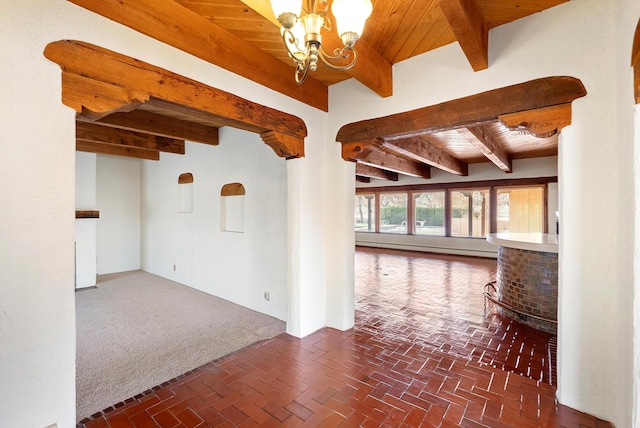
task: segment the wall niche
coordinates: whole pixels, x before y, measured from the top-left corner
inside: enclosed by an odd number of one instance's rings
[[[245,203],[245,187],[240,183],[228,183],[223,186],[221,190],[221,231],[244,233]]]

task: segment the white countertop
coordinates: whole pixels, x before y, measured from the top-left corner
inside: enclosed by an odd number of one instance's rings
[[[519,249],[534,251],[554,253],[558,253],[558,234],[532,233],[510,233],[501,233],[489,234],[486,239],[489,243],[500,246]]]

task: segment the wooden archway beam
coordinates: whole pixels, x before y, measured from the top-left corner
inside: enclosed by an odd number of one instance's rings
[[[44,56],[61,66],[63,72],[62,87],[62,100],[64,104],[74,109],[77,113],[95,120],[116,112],[130,111],[144,103],[157,103],[167,107],[173,105],[193,112],[201,118],[206,118],[220,126],[229,126],[261,134],[271,131],[284,135],[288,143],[275,152],[286,159],[304,156],[304,139],[307,134],[306,126],[300,118],[247,100],[172,72],[85,42],[65,40],[50,43],[45,49]]]
[[[555,76],[530,81],[461,98],[438,104],[388,116],[351,123],[343,126],[337,133],[336,140],[343,144],[343,158],[348,161],[352,143],[379,139],[390,140],[426,134],[498,121],[499,116],[569,103],[578,98],[585,96],[587,92],[579,79],[566,76]]]

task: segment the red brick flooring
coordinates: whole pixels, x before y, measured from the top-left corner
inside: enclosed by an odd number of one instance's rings
[[[481,292],[483,285],[495,276],[495,260],[365,249],[356,252],[356,327],[346,332],[325,328],[302,339],[283,334],[271,340],[256,344],[201,367],[95,415],[78,425],[86,427],[243,427],[266,426],[354,427],[610,427],[608,423],[556,404],[553,369],[549,361],[555,338],[500,316],[490,306],[485,314]]]

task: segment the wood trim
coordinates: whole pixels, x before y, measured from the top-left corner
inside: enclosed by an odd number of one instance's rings
[[[402,192],[404,191],[409,192],[457,189],[480,188],[501,187],[513,186],[544,185],[549,183],[558,182],[558,176],[552,176],[550,177],[542,177],[528,178],[510,179],[488,180],[448,183],[435,183],[408,185],[391,186],[362,187],[356,188],[356,194],[367,193]]]
[[[190,173],[183,173],[182,175],[181,173],[178,179],[178,184],[184,184],[193,183],[194,181],[193,175]]]
[[[492,186],[489,191],[490,205],[489,212],[490,220],[490,228],[489,233],[497,233],[498,227],[498,220],[497,211],[498,207],[497,194],[498,194],[497,190],[497,186]]]
[[[328,87],[309,76],[303,85],[297,85],[292,77],[294,68],[252,44],[237,37],[203,17],[174,1],[140,0],[67,0],[75,4],[190,54],[321,110],[328,111]]]
[[[636,104],[640,103],[640,20],[639,20],[635,31],[631,59],[631,64],[634,70],[634,92],[635,100]]]
[[[230,183],[223,185],[221,189],[221,196],[238,196],[245,195],[246,191],[245,192],[245,187],[240,183]]]
[[[99,211],[97,210],[76,210],[75,213],[75,217],[76,219],[95,218],[99,218]]]
[[[580,80],[566,76],[555,76],[530,81],[473,95],[418,109],[378,118],[351,123],[341,127],[334,139],[344,145],[375,139],[382,139],[386,141],[481,124],[495,122],[502,115],[569,103],[578,98],[585,96],[587,92]]]
[[[445,189],[445,232],[444,237],[451,237],[452,227],[452,208],[451,193],[450,189]]]
[[[299,157],[305,155],[300,149],[307,134],[306,126],[300,118],[247,100],[234,95],[143,62],[84,42],[65,40],[49,43],[43,52],[47,58],[61,66],[64,76],[72,78],[63,79],[62,92],[63,103],[75,109],[78,114],[91,116],[96,120],[115,112],[132,110],[142,103],[157,103],[165,108],[175,107],[194,111],[216,123],[262,134],[270,130],[298,140],[295,152],[280,151],[275,153],[286,158]]]

